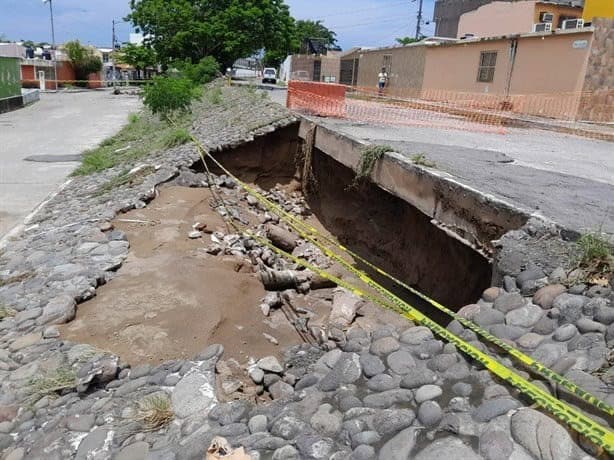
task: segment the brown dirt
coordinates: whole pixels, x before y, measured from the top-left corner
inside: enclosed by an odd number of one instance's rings
[[[300,343],[300,338],[280,311],[274,311],[269,319],[264,318],[258,306],[265,293],[249,262],[235,257],[208,255],[203,249],[211,243],[208,234],[198,240],[190,240],[187,235],[191,231],[195,216],[203,216],[209,230],[224,229],[224,222],[209,206],[210,194],[209,190],[178,187],[168,187],[161,190],[160,196],[145,209],[131,211],[119,219],[114,225],[126,233],[131,246],[128,258],[114,279],[106,285],[99,288],[95,298],[79,306],[76,320],[61,328],[62,338],[79,343],[88,343],[116,354],[132,365],[190,358],[210,344],[221,343],[225,348],[225,359],[234,358],[243,363],[251,356],[279,355],[284,344]],[[275,346],[264,337],[264,332],[278,339],[282,346]],[[127,219],[145,221],[148,223],[127,223]]]

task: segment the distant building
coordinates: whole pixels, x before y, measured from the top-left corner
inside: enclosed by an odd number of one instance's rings
[[[340,74],[341,57],[343,53],[339,51],[327,50],[326,54],[300,54],[289,56],[282,66],[282,70],[280,73],[280,79],[285,80],[296,80],[335,83],[339,82]]]
[[[583,19],[588,22],[592,22],[594,18],[614,18],[614,1],[610,0],[585,0],[585,5],[583,15]]]
[[[572,21],[582,18],[583,8],[570,2],[563,4],[549,0],[524,0],[511,2],[507,1],[497,1],[481,6],[474,10],[461,15],[458,25],[458,38],[469,36],[478,37],[485,37],[534,32],[546,32],[558,29],[571,29],[583,27],[583,21]]]
[[[481,104],[489,108],[509,107],[534,115],[569,118],[577,117],[588,120],[612,122],[611,98],[613,89],[611,71],[614,66],[611,35],[614,19],[594,20],[593,26],[567,30],[558,29],[551,32],[533,32],[491,37],[448,40],[428,39],[411,45],[352,51],[341,58],[341,83],[376,89],[378,74],[383,66],[387,69],[389,81],[386,94],[406,99],[449,100],[466,99],[467,104]]]
[[[436,0],[434,8],[433,20],[436,24],[435,35],[439,37],[444,37],[455,38],[459,36],[459,23],[462,15],[485,5],[493,3],[519,3],[515,0]],[[584,4],[584,0],[551,0],[545,3],[549,3],[553,5],[569,5],[582,7]],[[500,26],[504,26],[505,20],[501,20]],[[613,0],[604,0],[610,2]]]

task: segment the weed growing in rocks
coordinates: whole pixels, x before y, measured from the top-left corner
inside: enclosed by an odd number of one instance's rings
[[[76,382],[76,371],[69,367],[60,367],[44,377],[39,377],[31,380],[28,384],[27,391],[29,395],[28,399],[30,404],[34,404],[45,396],[56,396],[62,391],[75,388]]]
[[[184,128],[176,128],[166,134],[162,141],[163,145],[167,148],[170,148],[185,144],[191,140],[191,137],[188,131]]]
[[[4,305],[0,305],[0,321],[2,321],[7,318],[9,318],[15,316],[16,312],[16,311]]]
[[[385,145],[373,145],[363,149],[361,153],[361,157],[357,172],[351,187],[355,187],[360,181],[370,177],[371,173],[372,173],[376,163],[385,153],[393,151],[392,147]]]
[[[205,97],[208,102],[213,105],[218,105],[222,103],[223,98],[223,94],[222,89],[218,86],[217,86],[210,89],[205,93]]]
[[[435,168],[436,164],[433,162],[428,160],[424,154],[416,154],[412,156],[411,161],[415,164],[417,165],[431,168]]]
[[[609,276],[614,275],[614,249],[611,243],[601,236],[600,232],[591,232],[581,236],[577,243],[580,249],[579,266],[592,275]]]
[[[174,419],[174,415],[169,398],[165,395],[158,394],[148,396],[139,401],[134,420],[141,424],[144,432],[151,432],[159,430],[170,423]]]
[[[131,171],[125,170],[121,173],[104,184],[97,190],[96,195],[101,195],[124,185],[140,185],[145,179],[149,175],[153,173],[155,169],[151,166],[146,166],[135,171]]]

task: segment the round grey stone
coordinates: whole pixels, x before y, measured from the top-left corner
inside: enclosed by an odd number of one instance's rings
[[[461,382],[457,382],[452,386],[452,390],[456,395],[465,397],[470,396],[473,390],[471,385],[467,383]]]
[[[401,375],[405,375],[411,372],[415,368],[416,364],[413,357],[409,352],[403,350],[399,350],[389,354],[386,360],[388,365],[391,370],[397,374]]]
[[[376,458],[375,450],[372,446],[363,444],[355,448],[350,457],[350,460],[372,460]]]
[[[300,460],[300,455],[296,448],[290,445],[286,445],[276,450],[273,454],[272,459],[275,460]]]
[[[437,402],[433,401],[424,401],[420,406],[418,410],[418,418],[421,423],[427,427],[435,426],[442,420],[443,416],[443,412],[441,408]]]
[[[566,324],[561,326],[555,331],[553,335],[553,339],[560,342],[564,342],[569,340],[575,336],[578,332],[576,326],[572,324]]]
[[[412,389],[417,388],[423,385],[431,384],[437,381],[437,376],[434,372],[429,369],[417,369],[416,372],[413,372],[403,377],[400,384],[401,388]]]
[[[516,293],[506,293],[501,295],[494,301],[493,308],[505,314],[511,311],[521,307],[525,305],[525,300],[520,294]]]
[[[400,344],[394,337],[388,336],[389,337],[384,337],[374,341],[371,345],[370,350],[371,353],[378,356],[384,356],[396,351],[400,348]]]
[[[367,353],[365,353],[360,356],[360,362],[364,375],[368,378],[372,377],[385,371],[385,366],[381,359],[377,356]]]
[[[268,420],[266,415],[261,414],[253,416],[249,421],[248,424],[249,431],[253,434],[255,433],[266,432],[267,430]]]
[[[441,387],[434,385],[424,385],[416,390],[415,397],[416,403],[420,404],[425,401],[430,400],[437,398],[442,395],[443,391]]]
[[[367,385],[368,388],[373,391],[380,392],[390,390],[398,387],[398,383],[394,378],[387,374],[380,374],[375,376],[368,380]]]

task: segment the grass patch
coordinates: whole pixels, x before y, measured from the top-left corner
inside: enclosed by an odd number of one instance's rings
[[[428,160],[424,154],[416,154],[411,157],[411,161],[415,164],[421,166],[432,168],[436,168],[436,163],[433,162]]]
[[[69,367],[60,367],[44,377],[37,378],[30,380],[27,387],[28,397],[28,401],[30,404],[34,404],[45,396],[56,397],[63,391],[75,388],[76,384],[76,371]]]
[[[350,187],[354,187],[358,185],[359,182],[370,177],[378,160],[382,158],[385,153],[393,151],[393,148],[387,145],[373,145],[362,149],[360,162],[353,182]]]
[[[177,146],[182,145],[190,141],[191,137],[188,131],[184,128],[176,128],[166,134],[162,140],[163,145],[167,148],[171,148]]]
[[[84,153],[81,165],[73,172],[73,176],[87,175],[113,167],[124,163],[133,162],[148,155],[185,142],[187,131],[192,119],[191,114],[184,114],[177,117],[176,122],[178,126],[173,126],[149,113],[144,113],[140,115],[133,114],[129,115],[129,123],[116,135],[101,142],[99,146]]]
[[[156,169],[152,166],[148,165],[148,166],[143,167],[132,173],[128,170],[125,170],[117,176],[113,178],[106,183],[99,187],[95,194],[98,196],[125,185],[131,185],[129,186],[140,185],[148,175],[152,174]]]
[[[3,305],[0,305],[0,321],[3,321],[4,319],[13,317],[16,315],[16,311],[10,308]]]
[[[159,430],[169,424],[174,418],[174,414],[170,400],[166,395],[157,394],[148,396],[138,402],[136,413],[134,416],[134,420],[142,425],[144,432],[151,432]]]
[[[582,235],[577,242],[580,251],[578,265],[586,272],[589,277],[598,277],[611,278],[614,274],[614,246],[604,238],[600,232],[590,232]]]
[[[223,93],[222,89],[218,86],[213,86],[205,92],[205,98],[210,104],[214,105],[218,105],[222,103],[223,97]]]

